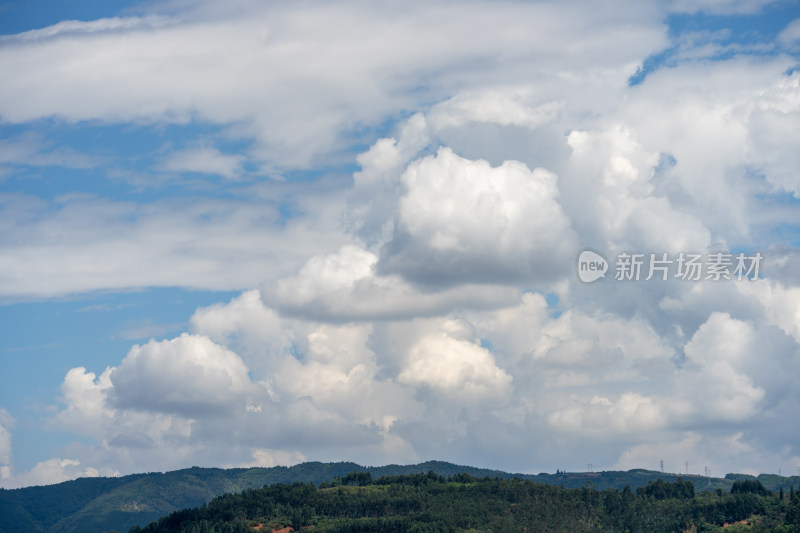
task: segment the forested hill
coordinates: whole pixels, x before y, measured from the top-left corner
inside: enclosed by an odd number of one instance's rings
[[[590,487],[570,489],[518,479],[478,478],[463,474],[445,478],[434,473],[386,477],[374,480],[368,472],[355,472],[320,486],[302,483],[274,485],[217,498],[202,507],[176,512],[144,528],[134,527],[129,533],[233,533],[306,531],[310,533],[387,532],[470,532],[487,531],[520,532],[595,532],[660,533],[714,531],[732,533],[736,531],[786,533],[800,531],[800,495],[770,492],[757,480],[734,480],[730,493],[721,490],[696,492],[693,483],[679,479],[675,482],[653,481],[633,492],[630,488],[598,490]]]
[[[656,479],[674,482],[678,475],[644,470],[524,475],[435,461],[413,465],[395,465],[368,467],[349,462],[335,463],[308,462],[291,467],[233,469],[193,468],[164,473],[137,474],[116,478],[85,478],[48,486],[0,491],[0,533],[75,532],[127,531],[134,525],[143,526],[174,511],[201,505],[220,495],[279,483],[312,482],[317,485],[343,477],[354,471],[368,472],[375,479],[385,476],[406,475],[431,471],[447,477],[463,473],[479,478],[526,479],[538,483],[568,488],[580,488],[590,483],[595,489],[621,489],[627,484],[634,490]],[[729,492],[734,480],[750,477],[730,474],[729,479],[688,476],[698,491],[718,488]],[[782,487],[787,491],[800,487],[800,477],[759,476],[759,480],[770,490],[777,491]]]

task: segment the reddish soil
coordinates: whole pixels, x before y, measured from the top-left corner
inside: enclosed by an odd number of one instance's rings
[[[724,523],[722,527],[727,528],[736,525],[740,525],[751,526],[750,522],[747,520],[742,520],[742,521],[731,523]]]

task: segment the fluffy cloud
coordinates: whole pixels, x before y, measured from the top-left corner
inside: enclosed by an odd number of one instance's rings
[[[194,334],[134,348],[121,364],[98,377],[79,368],[69,372],[63,386],[65,408],[55,416],[56,426],[97,438],[96,448],[72,448],[74,460],[100,468],[126,464],[119,454],[128,453],[131,461],[151,461],[168,442],[171,450],[158,464],[197,464],[200,457],[212,464],[272,464],[273,460],[334,459],[342,453],[355,453],[380,464],[398,457],[411,461],[444,453],[436,442],[448,444],[447,459],[467,461],[501,449],[509,468],[535,457],[567,457],[581,450],[577,436],[592,438],[595,456],[609,464],[643,460],[657,441],[680,442],[686,430],[710,440],[704,429],[709,424],[730,430],[750,424],[768,409],[789,413],[797,399],[783,381],[774,379],[775,370],[791,363],[796,342],[772,340],[772,325],[741,321],[723,313],[713,313],[681,347],[685,361],[645,321],[606,315],[591,316],[575,308],[554,317],[542,294],[526,293],[519,304],[492,310],[474,310],[438,317],[353,323],[324,323],[283,315],[265,305],[257,291],[248,291],[230,302],[198,310],[192,320]],[[766,444],[740,435],[737,442],[756,451]],[[489,445],[480,435],[487,429],[504,438]],[[700,444],[687,457],[695,463],[706,460]],[[254,363],[250,369],[227,346],[234,346]],[[769,362],[755,359],[759,346],[773,354]],[[535,451],[519,446],[536,436]],[[221,434],[226,442],[225,452],[214,444]],[[229,415],[218,417],[220,407]],[[754,459],[754,452],[740,457]]]
[[[659,429],[662,425],[660,400],[654,393],[669,394],[670,390],[659,378],[674,371],[674,351],[647,323],[639,319],[627,320],[610,315],[591,316],[577,310],[568,311],[557,317],[551,317],[543,295],[526,294],[521,305],[486,314],[476,319],[477,328],[481,336],[491,342],[494,351],[519,383],[526,385],[517,389],[520,400],[534,402],[551,432],[588,435],[603,441],[626,440],[647,430]]]
[[[479,308],[500,306],[516,300],[519,292],[512,288],[497,286],[461,285],[456,288],[446,288],[442,290],[420,291],[397,274],[380,275],[376,271],[379,259],[376,254],[355,246],[345,246],[336,253],[312,258],[296,276],[279,280],[274,287],[264,288],[263,298],[285,312],[321,320],[336,321],[390,319],[440,314],[459,307]]]
[[[177,413],[190,416],[194,413],[209,410],[225,412],[247,402],[248,397],[257,393],[256,387],[252,384],[248,375],[248,369],[238,355],[214,343],[206,337],[185,334],[175,339],[160,342],[153,340],[142,346],[134,346],[119,366],[115,368],[107,375],[114,388],[113,403],[124,408],[136,408],[168,413]]]
[[[746,420],[758,414],[766,392],[753,383],[747,371],[750,358],[758,348],[754,341],[754,329],[752,325],[732,318],[726,313],[713,313],[685,346],[686,361],[676,377],[678,394],[673,401],[673,407],[679,416],[688,416],[700,420],[721,422]]]
[[[362,326],[319,326],[307,335],[308,348],[303,361],[286,357],[275,376],[275,385],[277,389],[298,399],[308,397],[318,408],[341,417],[351,423],[379,428],[385,436],[395,421],[408,415],[410,411],[418,412],[418,407],[413,401],[409,390],[399,386],[393,380],[378,377],[379,368],[376,364],[374,354],[366,346],[372,327]]]
[[[656,167],[660,161],[658,153],[645,150],[632,129],[618,125],[602,131],[574,131],[569,134],[567,141],[573,152],[565,178],[565,196],[564,201],[568,214],[573,215],[573,223],[585,242],[603,244],[613,250],[657,250],[662,251],[705,250],[710,240],[709,232],[700,221],[691,214],[675,209],[667,197],[658,194],[653,183]]]
[[[4,480],[0,481],[4,488],[15,488],[33,485],[47,485],[59,483],[80,477],[115,476],[117,472],[107,470],[99,471],[92,467],[84,467],[79,460],[52,458],[38,463],[30,470]]]
[[[742,293],[756,299],[762,304],[768,320],[800,343],[800,286],[785,286],[779,282],[765,279],[753,283],[737,284],[737,288]]]
[[[771,87],[767,88],[756,102],[748,120],[747,161],[765,176],[767,180],[776,186],[793,193],[796,197],[800,196],[800,177],[797,170],[800,166],[800,157],[795,149],[800,143],[800,137],[791,125],[800,119],[800,74],[796,72],[789,76],[774,81]]]
[[[231,349],[241,356],[255,375],[266,375],[277,358],[290,352],[293,346],[298,340],[299,334],[284,321],[276,311],[262,304],[259,290],[251,290],[245,292],[228,302],[197,309],[190,319],[192,333],[210,338],[216,343]]]
[[[437,334],[422,338],[409,352],[407,365],[397,377],[401,383],[426,386],[436,391],[443,391],[451,394],[455,393],[455,399],[462,403],[468,404],[507,394],[513,378],[497,366],[490,352],[485,348],[463,339],[455,338],[444,331]]]
[[[512,283],[528,280],[550,280],[563,276],[574,249],[574,238],[568,221],[556,200],[558,193],[556,176],[543,169],[530,170],[522,163],[509,161],[494,169],[485,161],[471,161],[460,157],[447,148],[441,148],[435,156],[428,156],[409,165],[402,177],[406,192],[400,199],[396,234],[383,250],[378,271],[398,274],[417,283],[438,285],[471,282],[496,283]]]
[[[87,372],[85,368],[79,367],[72,369],[67,373],[61,386],[62,399],[67,408],[57,414],[57,423],[81,433],[99,438],[103,435],[104,427],[114,412],[106,406],[106,396],[112,385],[109,378],[110,369],[108,369],[99,376],[92,372]]]
[[[562,111],[564,103],[558,100],[548,101],[538,105],[534,91],[529,88],[520,87],[502,90],[490,89],[477,94],[461,93],[437,105],[432,109],[430,120],[434,129],[456,128],[469,123],[489,123],[504,126],[521,126],[531,129],[536,129],[555,120]]]
[[[594,396],[587,402],[575,401],[573,405],[551,413],[548,417],[549,424],[558,430],[598,438],[619,438],[620,434],[631,433],[652,434],[653,430],[658,429],[663,425],[660,408],[654,399],[637,393],[627,392],[613,400],[602,396]]]
[[[80,367],[68,371],[61,388],[63,408],[51,418],[50,427],[93,438],[94,446],[73,445],[64,450],[67,459],[51,460],[48,467],[63,463],[71,473],[78,464],[90,464],[104,472],[112,465],[124,471],[135,471],[140,464],[160,465],[221,464],[239,465],[264,464],[285,459],[336,458],[335,450],[350,449],[361,457],[383,460],[394,454],[416,459],[413,448],[392,430],[395,420],[422,416],[421,406],[412,396],[414,391],[378,374],[380,370],[368,345],[371,325],[349,325],[329,326],[291,319],[278,321],[277,331],[284,331],[287,344],[272,344],[273,351],[266,354],[262,319],[275,313],[262,305],[257,291],[249,291],[226,305],[200,309],[192,321],[196,333],[134,347],[118,365],[107,369],[99,376]],[[206,332],[248,354],[255,367],[250,369],[237,354],[198,332]],[[20,474],[17,481],[27,478]]]
[[[424,114],[417,113],[402,124],[396,137],[379,139],[365,152],[355,158],[362,169],[353,175],[353,187],[349,195],[344,215],[346,227],[371,246],[382,243],[390,238],[394,227],[394,219],[397,209],[397,199],[401,186],[400,177],[406,165],[431,143],[429,128]]]
[[[671,375],[672,386],[658,390],[649,387],[647,393],[625,392],[612,397],[596,395],[584,399],[572,397],[569,405],[550,414],[548,421],[559,430],[592,434],[597,438],[618,438],[627,433],[646,433],[648,439],[668,438],[676,429],[689,428],[698,433],[712,421],[718,428],[733,428],[743,422],[753,421],[762,414],[768,399],[763,384],[769,384],[773,394],[782,389],[781,378],[776,378],[772,372],[791,364],[791,354],[786,354],[786,346],[780,349],[773,348],[764,340],[773,334],[769,331],[759,332],[753,324],[734,319],[728,313],[712,313],[683,348],[685,359],[680,365],[665,372]],[[755,356],[765,349],[774,350],[774,360],[759,362]],[[592,389],[602,388],[602,383],[595,380]],[[757,367],[767,365],[769,370],[759,371]]]
[[[191,433],[191,422],[187,419],[172,415],[158,412],[148,413],[149,403],[140,408],[126,411],[118,409],[112,400],[114,393],[114,385],[110,378],[113,368],[108,368],[99,376],[82,368],[73,368],[66,375],[61,387],[62,394],[61,400],[65,407],[52,418],[51,425],[54,429],[63,429],[94,438],[99,442],[102,448],[114,447],[155,448],[176,437],[188,437]],[[144,388],[148,383],[140,383]],[[172,379],[179,380],[175,375]]]
[[[397,384],[379,363],[371,347],[373,327],[369,324],[323,324],[303,318],[281,316],[262,302],[257,291],[248,291],[225,306],[220,305],[198,310],[192,320],[194,329],[233,346],[248,356],[254,378],[268,391],[269,397],[281,409],[291,411],[298,409],[308,410],[307,416],[315,416],[322,420],[336,420],[339,424],[373,428],[379,432],[379,446],[398,438],[388,432],[394,421],[412,413],[421,414],[420,406],[412,397],[412,390]],[[279,416],[280,423],[295,426],[297,421]]]
[[[663,170],[653,182],[657,193],[666,198],[683,213],[689,213],[709,229],[715,242],[746,242],[752,239],[751,231],[752,217],[758,216],[760,207],[754,194],[761,192],[769,194],[775,190],[750,177],[748,167],[782,169],[780,174],[767,174],[767,181],[785,183],[785,169],[793,158],[794,151],[778,148],[785,145],[782,139],[773,155],[771,146],[756,139],[763,130],[761,120],[775,120],[776,128],[792,114],[796,73],[787,75],[794,62],[782,56],[763,60],[740,56],[726,61],[706,61],[690,62],[653,73],[630,93],[631,98],[622,113],[629,128],[636,132],[636,138],[645,151],[666,156]],[[771,119],[762,117],[762,110],[777,109]],[[791,145],[791,136],[784,140]]]
[[[569,310],[553,318],[544,297],[538,293],[526,293],[519,305],[478,315],[474,320],[480,336],[490,340],[494,351],[510,361],[526,360],[536,364],[536,374],[539,379],[544,378],[546,383],[555,387],[573,382],[598,385],[604,381],[640,383],[642,379],[650,380],[660,373],[668,370],[674,351],[647,322],[640,319],[627,320],[609,314],[594,316],[579,310]]]

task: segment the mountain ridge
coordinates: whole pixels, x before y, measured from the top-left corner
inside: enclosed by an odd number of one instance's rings
[[[440,475],[449,476],[465,473],[477,477],[520,478],[547,485],[577,488],[590,484],[597,489],[621,489],[628,484],[633,490],[657,479],[673,482],[679,478],[692,481],[698,491],[720,489],[729,490],[735,479],[751,478],[761,480],[768,489],[775,491],[800,486],[800,476],[784,477],[766,474],[755,477],[742,474],[728,474],[725,479],[634,469],[627,471],[569,472],[522,474],[433,460],[411,465],[364,466],[353,462],[307,462],[292,466],[233,468],[192,467],[168,472],[141,473],[111,478],[81,478],[52,485],[0,490],[0,533],[45,532],[61,533],[126,531],[135,526],[143,526],[174,511],[199,506],[220,495],[278,483],[311,482],[318,484],[356,471],[369,473],[375,478],[432,471]]]

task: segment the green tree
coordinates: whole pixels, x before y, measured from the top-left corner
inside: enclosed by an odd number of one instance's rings
[[[732,494],[757,494],[763,496],[773,495],[759,480],[740,480],[738,481],[734,481],[731,491]]]

